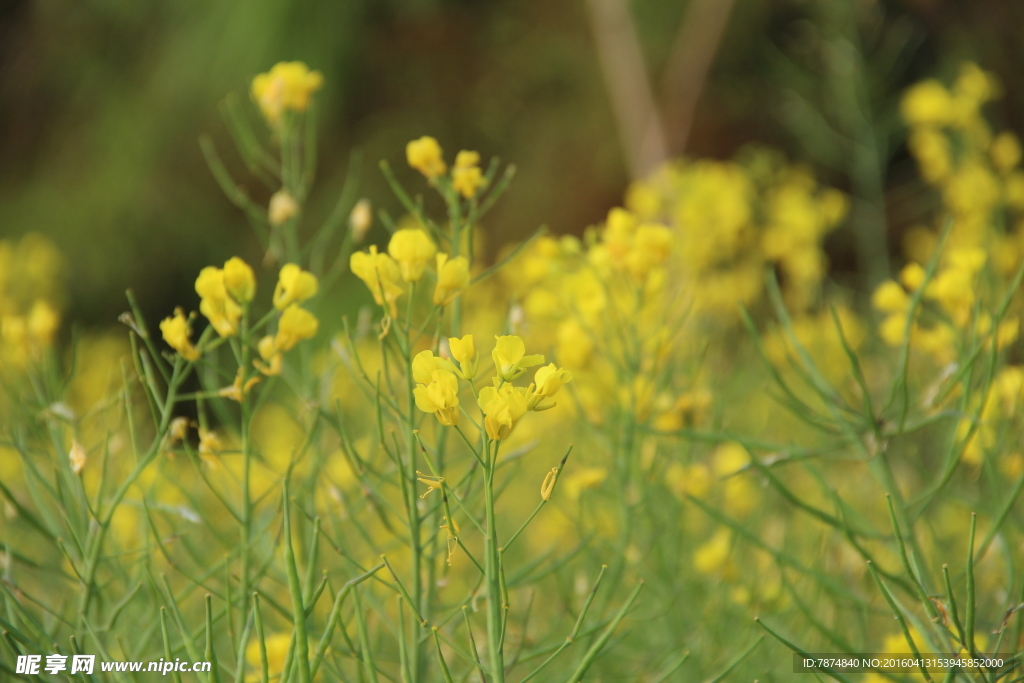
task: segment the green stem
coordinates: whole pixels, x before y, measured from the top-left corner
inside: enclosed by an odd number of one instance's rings
[[[492,674],[492,683],[504,683],[504,665],[501,641],[503,627],[502,610],[502,593],[500,584],[497,534],[495,516],[494,476],[497,460],[497,444],[494,445],[494,458],[490,453],[490,441],[485,448],[484,458],[489,463],[484,478],[485,507],[487,532],[486,541],[486,560],[485,564],[487,603],[487,629],[489,664]]]

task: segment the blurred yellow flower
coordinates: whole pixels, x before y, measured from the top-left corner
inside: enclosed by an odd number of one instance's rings
[[[279,677],[284,668],[291,641],[291,635],[284,633],[276,633],[265,636],[264,643],[270,677]],[[259,642],[254,638],[248,644],[245,651],[245,659],[251,670],[257,671],[261,670],[261,659]],[[258,681],[260,678],[258,674],[247,680]]]
[[[388,253],[399,264],[402,278],[405,282],[418,281],[422,276],[426,265],[438,250],[424,230],[417,228],[401,228],[394,233],[388,245]]]
[[[409,166],[419,171],[430,180],[444,174],[447,168],[442,155],[442,149],[435,138],[427,136],[408,142],[406,149],[406,155]]]
[[[304,112],[308,107],[312,94],[321,88],[324,79],[320,72],[311,70],[301,61],[280,62],[273,66],[269,72],[257,75],[252,82],[251,93],[267,121],[272,125],[278,122],[285,111]]]
[[[437,282],[433,296],[434,305],[446,305],[455,299],[461,291],[468,287],[470,282],[469,262],[465,257],[461,256],[450,259],[446,253],[438,253],[436,257],[437,267]]]
[[[318,291],[318,280],[312,273],[303,270],[296,264],[288,263],[281,268],[278,281],[273,296],[273,303],[276,308],[283,311],[293,303],[301,303],[315,296]]]
[[[225,284],[224,273],[222,269],[213,266],[209,266],[202,269],[195,283],[195,289],[201,298],[200,311],[207,319],[221,337],[229,337],[238,333],[240,320],[242,313],[242,308],[229,294]]]
[[[291,350],[300,341],[313,338],[318,330],[318,320],[313,314],[295,304],[291,304],[284,311],[278,323],[278,330],[274,340],[274,349],[284,352]]]
[[[256,285],[255,277],[251,267],[238,257],[232,257],[224,264],[224,283],[229,294],[238,302],[244,304],[249,302],[255,297]]]
[[[597,487],[607,479],[608,475],[607,469],[603,467],[592,467],[587,467],[577,468],[570,474],[564,478],[565,481],[564,486],[568,497],[572,500],[578,500],[583,491]]]
[[[370,245],[368,252],[354,252],[350,258],[350,270],[365,283],[370,290],[376,303],[380,306],[387,306],[391,317],[395,317],[397,313],[396,303],[397,299],[403,292],[402,287],[398,282],[401,275],[398,264],[387,254],[379,253],[375,245]]]
[[[164,340],[186,360],[191,361],[199,360],[200,354],[190,341],[191,325],[183,310],[179,307],[175,309],[174,315],[163,320],[159,325]]]
[[[479,152],[462,150],[457,154],[452,174],[452,187],[467,199],[474,197],[479,189],[485,182],[479,165],[480,157]]]

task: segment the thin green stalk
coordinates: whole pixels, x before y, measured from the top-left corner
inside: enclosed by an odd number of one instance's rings
[[[568,679],[567,683],[579,683],[586,672],[608,642],[622,620],[637,599],[644,585],[642,580],[633,591],[607,628],[586,653],[572,676]]]
[[[289,590],[291,594],[296,656],[298,667],[299,683],[311,683],[311,679],[305,609],[292,540],[290,505],[288,490],[288,477],[283,480],[284,534],[284,545],[285,561]]]
[[[260,664],[260,683],[269,683],[269,666],[266,647],[265,634],[258,593],[253,593],[253,614],[256,627],[259,650]]]
[[[161,607],[159,612],[160,616],[160,621],[161,631],[164,648],[164,656],[166,661],[171,661],[172,657],[167,620],[167,611],[165,607]],[[175,683],[182,683],[180,673],[176,671],[172,671],[172,678]],[[267,683],[265,680],[261,683]]]
[[[868,568],[886,601],[892,610],[900,626],[902,632],[906,641],[910,647],[912,652],[917,659],[922,659],[917,646],[911,634],[905,618],[888,589],[884,584],[874,566],[873,562],[867,561]],[[920,666],[922,674],[927,681],[933,681],[927,669],[923,664]]]
[[[486,550],[485,573],[487,608],[487,628],[489,665],[493,678],[493,683],[504,683],[505,678],[503,652],[501,647],[502,625],[502,593],[500,583],[497,535],[495,513],[494,474],[496,467],[498,445],[494,444],[494,459],[490,454],[490,442],[485,441],[484,458],[489,465],[484,474],[485,511],[487,532],[485,539]]]
[[[603,565],[596,580],[590,591],[586,600],[579,614],[572,630],[563,643],[538,667],[524,678],[520,683],[526,683],[530,680],[535,677],[543,670],[564,650],[574,643],[578,635],[587,614],[596,595],[608,565]]]
[[[446,662],[443,656],[438,635],[438,628],[435,626],[431,628],[436,649],[438,661],[445,681],[445,683],[454,683]]]
[[[372,683],[379,683],[375,661],[369,641],[365,614],[363,610],[359,596],[359,592],[357,588],[353,592],[353,598],[358,636],[361,650],[360,654],[366,674]]]

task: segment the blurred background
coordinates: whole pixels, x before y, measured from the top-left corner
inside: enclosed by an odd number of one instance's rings
[[[80,327],[108,326],[126,307],[123,290],[134,287],[150,320],[157,320],[178,304],[194,305],[192,286],[199,268],[237,254],[256,264],[263,259],[245,216],[222,195],[199,150],[199,135],[210,135],[235,178],[263,205],[270,195],[239,163],[217,105],[231,91],[247,96],[250,78],[281,60],[302,60],[325,75],[325,86],[318,96],[320,139],[319,178],[308,213],[320,218],[334,205],[352,151],[362,151],[359,195],[400,214],[376,167],[387,158],[404,181],[423,183],[404,163],[405,141],[427,134],[437,137],[449,157],[465,147],[515,163],[520,173],[484,227],[490,253],[546,224],[555,233],[579,233],[620,202],[627,183],[675,155],[728,158],[750,143],[768,144],[813,167],[820,180],[850,193],[854,206],[845,229],[833,233],[827,246],[836,277],[867,285],[888,273],[887,257],[898,249],[900,234],[926,210],[929,199],[903,146],[897,106],[903,88],[925,76],[948,77],[965,58],[1000,77],[1007,88],[994,116],[997,126],[1024,131],[1024,88],[1017,85],[1024,60],[1024,3],[1001,0],[638,0],[495,1],[447,0],[217,0],[147,3],[130,0],[7,0],[0,4],[0,237],[12,239],[33,230],[51,237],[65,254],[69,318]]]

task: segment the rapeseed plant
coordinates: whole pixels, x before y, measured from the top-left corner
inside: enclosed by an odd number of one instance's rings
[[[0,243],[0,419],[0,493],[3,498],[0,672],[13,677],[18,656],[88,652],[109,659],[209,661],[203,681],[442,681],[722,680],[731,675],[789,680],[792,652],[1017,654],[1024,646],[1024,584],[1019,569],[1024,458],[1019,436],[1024,377],[1019,361],[1021,152],[1015,137],[991,131],[982,112],[1000,91],[992,76],[966,64],[950,87],[932,79],[909,89],[901,105],[910,149],[938,200],[931,225],[908,233],[905,266],[869,296],[878,319],[829,283],[823,239],[842,226],[848,199],[764,149],[728,161],[684,160],[671,163],[628,188],[624,202],[580,238],[537,233],[484,267],[479,254],[487,214],[515,173],[464,149],[449,164],[439,141],[426,135],[407,144],[405,162],[420,174],[411,192],[381,163],[402,217],[357,198],[353,177],[319,229],[308,202],[316,172],[315,101],[323,76],[294,61],[253,79],[250,106],[266,125],[256,131],[240,98],[228,97],[223,112],[243,161],[271,198],[259,205],[231,178],[208,139],[201,146],[220,185],[253,225],[266,257],[252,266],[235,255],[196,274],[195,293],[151,329],[130,292],[126,340],[88,336],[62,345],[60,260],[53,246],[36,236]],[[949,672],[872,670],[869,680],[1004,681],[996,667]],[[349,272],[368,303],[355,321],[336,319],[325,304]],[[420,190],[437,194],[444,215],[429,213]],[[752,617],[779,647],[762,644]]]

